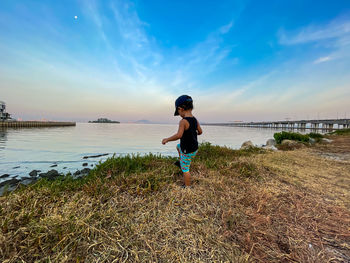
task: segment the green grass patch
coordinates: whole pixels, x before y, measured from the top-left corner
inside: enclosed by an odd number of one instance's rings
[[[307,134],[309,137],[318,140],[316,139],[320,139],[324,137],[322,134],[318,133],[310,132],[312,133]]]
[[[303,142],[309,142],[309,137],[308,135],[304,135],[299,133],[289,132],[282,131],[282,132],[274,134],[274,139],[275,139],[277,144],[281,144],[282,141],[287,139],[290,140],[298,141]]]
[[[319,133],[312,132],[307,134],[303,134],[291,132],[281,131],[283,132],[275,133],[274,136],[275,139],[277,144],[281,144],[282,141],[287,139],[290,140],[297,141],[305,143],[309,142],[310,138],[312,138],[316,140],[316,142],[319,142],[325,136]]]
[[[78,190],[82,190],[92,196],[108,195],[109,189],[112,184],[122,188],[141,189],[152,191],[158,190],[161,185],[166,182],[170,182],[171,175],[175,173],[176,167],[172,165],[176,158],[172,157],[167,157],[159,155],[148,154],[143,156],[139,155],[114,156],[99,164],[86,175],[77,179],[70,174],[64,175],[57,177],[53,180],[48,180],[45,178],[41,178],[35,183],[26,187],[22,187],[17,191],[25,191],[29,188],[35,191],[44,191],[49,193],[53,196],[58,196],[63,192],[73,192]]]
[[[329,133],[329,134],[340,135],[350,135],[350,129],[339,129],[341,130],[336,130],[334,131]]]
[[[205,164],[207,168],[211,169],[214,168],[219,169],[227,164],[227,160],[231,160],[238,157],[243,156],[249,156],[254,154],[258,154],[266,152],[265,150],[257,147],[252,147],[248,149],[242,149],[236,150],[226,147],[219,146],[210,144],[208,141],[204,143],[200,144],[197,156],[195,158],[195,162],[199,162]]]
[[[283,140],[290,140],[304,142],[309,142],[309,135],[305,134],[305,135],[299,133],[289,132],[281,131],[283,132],[275,133],[274,135],[274,139],[275,139],[277,144],[281,144]]]

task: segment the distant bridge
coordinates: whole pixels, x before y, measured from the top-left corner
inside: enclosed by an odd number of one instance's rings
[[[269,128],[295,129],[321,129],[325,130],[342,129],[350,128],[350,119],[325,119],[323,120],[297,120],[275,121],[253,122],[245,122],[223,123],[205,123],[202,125],[221,126],[245,127]]]

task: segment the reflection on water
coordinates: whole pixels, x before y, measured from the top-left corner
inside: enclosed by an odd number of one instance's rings
[[[7,133],[6,129],[0,128],[0,149],[4,149],[5,148],[5,144],[7,139]],[[2,152],[3,151],[0,151],[0,155]]]
[[[168,137],[177,131],[177,125],[123,124],[98,124],[78,123],[77,126],[67,127],[29,128],[0,130],[0,175],[7,173],[11,175],[27,176],[31,170],[38,169],[45,171],[50,169],[55,169],[61,172],[75,171],[82,168],[82,163],[87,163],[90,168],[99,161],[105,160],[108,156],[91,159],[83,159],[84,156],[108,153],[112,155],[114,153],[121,155],[129,153],[137,153],[144,154],[149,152],[175,156],[177,153],[175,147],[178,142],[171,142],[166,145],[161,144],[162,138]],[[200,142],[206,141],[215,144],[235,148],[239,148],[242,143],[247,140],[252,140],[254,144],[261,144],[265,143],[267,139],[272,138],[274,132],[279,130],[237,127],[203,126],[203,135],[198,137]],[[53,168],[52,165],[58,165]]]

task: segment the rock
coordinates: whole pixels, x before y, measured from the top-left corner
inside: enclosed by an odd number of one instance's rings
[[[268,139],[266,143],[266,146],[275,146],[276,145],[276,141],[273,139]]]
[[[63,167],[63,169],[66,169],[68,167]]]
[[[55,169],[48,171],[47,173],[43,173],[39,174],[40,177],[50,179],[48,180],[53,180],[54,178],[59,176],[60,175],[57,170],[53,170]]]
[[[303,148],[306,146],[302,143],[297,141],[289,140],[285,139],[287,140],[283,140],[281,144],[283,149],[289,150],[288,149],[292,150],[293,149]]]
[[[326,139],[328,138],[323,138],[322,137],[321,142],[326,143],[330,143],[334,140]]]
[[[247,141],[243,143],[240,149],[249,149],[255,147],[251,141]]]
[[[19,181],[20,183],[20,180],[13,178],[11,179],[10,179],[0,183],[0,187],[7,185],[13,186],[17,184]]]
[[[108,153],[104,154],[90,156],[84,156],[83,159],[94,158],[96,158],[104,156],[109,155]]]
[[[281,144],[283,145],[294,146],[298,145],[298,142],[296,141],[286,139],[284,140],[283,140]]]
[[[41,173],[41,170],[33,170],[28,174],[32,177],[36,177],[37,176],[40,171]]]
[[[316,143],[316,140],[315,139],[310,137],[309,139],[309,143],[312,145]]]
[[[49,167],[57,167],[59,165],[56,164],[54,164]]]
[[[14,186],[4,186],[0,187],[0,196],[1,196],[6,192],[10,192],[16,189],[16,185],[12,185]]]
[[[82,166],[88,166],[88,163],[83,163]]]
[[[85,168],[80,171],[82,175],[83,174],[88,174],[89,173],[91,169],[89,168]]]
[[[15,166],[17,167],[13,167],[13,169],[17,169],[21,167],[19,166]]]
[[[23,180],[19,183],[21,184],[26,185],[28,185],[38,180],[37,179],[36,177],[26,177],[21,179]]]
[[[0,178],[4,178],[9,177],[9,174],[4,174],[0,176]]]
[[[89,173],[91,169],[89,168],[85,168],[81,170],[77,170],[73,175],[75,176],[80,175],[85,175]]]
[[[85,168],[81,170],[77,170],[73,175],[73,178],[76,179],[82,178],[84,176],[88,175],[91,170],[90,168]]]
[[[271,145],[272,146],[267,145],[267,146],[262,147],[263,149],[277,151],[278,150],[275,146]]]

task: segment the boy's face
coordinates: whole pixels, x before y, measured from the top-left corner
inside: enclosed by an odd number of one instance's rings
[[[181,117],[184,117],[185,115],[185,111],[182,107],[178,107],[178,112]]]

